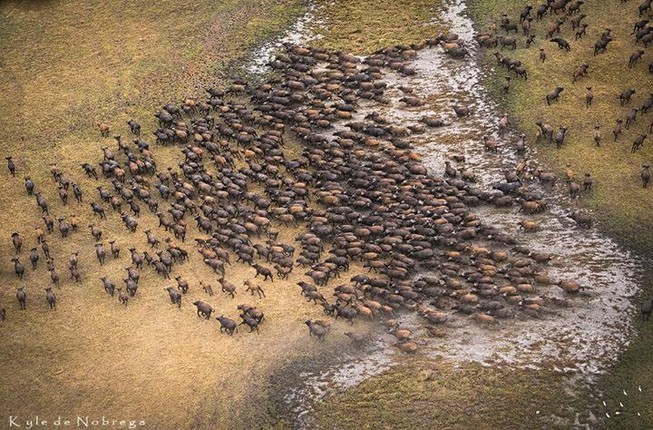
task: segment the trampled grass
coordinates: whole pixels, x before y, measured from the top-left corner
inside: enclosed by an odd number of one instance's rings
[[[574,411],[583,410],[589,398],[587,393],[568,385],[568,375],[551,369],[525,370],[508,369],[500,365],[485,367],[468,362],[458,367],[449,361],[418,358],[366,381],[355,388],[328,398],[319,404],[316,409],[320,427],[330,429],[365,428],[443,428],[462,429],[475,428],[565,428],[563,423],[575,420]],[[412,1],[410,7],[401,2],[379,2],[334,2],[325,9],[335,24],[324,29],[325,37],[317,42],[324,46],[351,51],[358,54],[370,53],[386,45],[415,43],[434,37],[446,30],[431,22],[432,11],[442,5]],[[582,412],[578,419],[586,423],[590,417]],[[345,15],[358,18],[349,20],[338,18]]]

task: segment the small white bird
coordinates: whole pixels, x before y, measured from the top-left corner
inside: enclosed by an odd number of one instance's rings
[[[637,416],[640,417],[641,417],[641,415],[638,411],[637,413]]]
[[[607,407],[607,405],[605,401],[606,400],[602,401],[603,406],[606,407]]]
[[[619,402],[620,407],[623,408],[624,406],[622,402]]]
[[[615,412],[616,415],[620,415],[622,413],[618,411]]]
[[[638,389],[641,393],[642,391],[642,390],[641,386],[638,386]]]
[[[609,413],[606,412],[605,414],[608,419],[610,418],[610,417]]]
[[[628,394],[624,388],[623,393],[626,397]]]
[[[539,409],[538,411],[537,409],[536,414],[538,414],[539,416],[540,413]]]

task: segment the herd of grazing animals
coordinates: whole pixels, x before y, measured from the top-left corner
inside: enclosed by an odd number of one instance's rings
[[[572,44],[561,35],[563,31],[576,31],[574,41],[582,39],[591,23],[591,16],[582,13],[585,0],[548,0],[536,7],[535,24],[532,24],[533,5],[526,5],[518,18],[523,30],[525,48],[529,48],[536,38],[535,30],[545,30],[545,37],[558,46],[562,51],[572,51]],[[632,37],[633,50],[624,61],[629,69],[646,66],[640,64],[653,42],[653,28],[650,24],[651,1],[643,0],[633,11],[634,22],[632,31],[628,37]],[[506,46],[504,34],[508,35],[512,31],[517,32],[517,25],[508,15],[504,14],[498,27],[494,22],[489,31],[478,34],[476,38],[480,45],[487,48],[502,48]],[[586,61],[575,68],[572,75],[572,85],[581,80],[591,79],[589,74],[592,58],[607,51],[610,43],[617,37],[610,28],[605,28],[601,33]],[[622,123],[627,131],[639,117],[647,113],[653,106],[653,92],[649,92],[648,97],[640,107],[632,107],[626,113],[625,118],[616,118],[613,133],[615,143],[622,133]],[[546,139],[550,144],[554,138],[558,149],[564,144],[567,127],[561,125],[557,134],[553,135],[553,128],[543,121],[538,121],[537,140]],[[495,55],[499,64],[515,73],[514,78],[521,77],[527,80],[527,73],[522,67],[521,61],[507,57],[497,51]],[[648,133],[641,133],[632,141],[631,152],[634,153],[642,148],[649,134],[653,133],[653,119],[648,127]],[[629,88],[615,95],[622,107],[628,106],[631,102],[631,97],[636,93],[636,89]],[[559,100],[565,86],[557,86],[544,97],[548,106]],[[644,164],[640,173],[643,187],[647,187],[650,174],[648,164]],[[586,86],[585,107],[589,109],[594,99],[594,95],[591,86]],[[546,49],[540,46],[540,61],[545,62],[547,58]],[[642,82],[644,91],[653,91],[649,81]],[[600,131],[594,134],[595,146],[600,146]],[[653,74],[653,58],[647,65],[649,73]],[[511,38],[511,49],[515,50],[518,39]],[[508,93],[510,85],[504,82],[503,91]],[[545,29],[547,16],[551,22],[549,26]],[[629,0],[621,0],[621,3],[629,4]],[[570,23],[569,30],[564,24]]]
[[[88,217],[120,218],[130,235],[144,231],[150,250],[130,249],[126,257],[115,240],[109,241],[112,259],[130,259],[123,288],[105,276],[98,278],[107,295],[128,308],[138,301],[140,272],[150,267],[166,284],[174,271],[177,285],[164,287],[172,304],[181,309],[190,284],[182,278],[184,262],[198,257],[216,274],[223,293],[233,299],[237,289],[228,279],[234,263],[242,263],[253,276],[242,285],[262,300],[267,296],[261,284],[285,283],[295,268],[304,271],[297,306],[321,306],[325,315],[353,324],[359,317],[383,321],[404,353],[418,350],[410,332],[395,321],[400,312],[417,312],[429,333],[443,335],[439,327],[457,315],[467,316],[482,325],[495,324],[501,319],[543,318],[556,307],[570,304],[553,290],[557,286],[566,295],[575,296],[585,288],[572,280],[554,280],[546,274],[546,266],[553,256],[520,246],[518,238],[484,222],[473,211],[475,205],[511,206],[516,202],[525,217],[548,210],[543,193],[528,186],[525,166],[506,174],[506,179],[487,191],[448,164],[444,177],[428,171],[412,148],[409,134],[423,132],[423,128],[448,126],[443,121],[425,118],[422,125],[409,129],[397,126],[379,114],[358,118],[363,105],[388,105],[386,74],[414,75],[411,63],[419,49],[449,43],[445,51],[455,59],[466,56],[455,35],[446,35],[416,45],[385,48],[363,59],[344,52],[289,44],[270,64],[277,76],[257,86],[238,79],[227,90],[207,89],[207,99],[187,99],[179,105],[167,104],[155,114],[159,127],[152,132],[155,142],[146,142],[139,123],[132,119],[128,123],[134,141],[115,136],[116,151],[103,145],[101,161],[82,164],[83,173],[98,183],[96,198],[87,197]],[[48,233],[39,232],[30,259],[34,271],[38,267],[40,245],[53,285],[46,287],[46,302],[53,311],[58,303],[51,287],[61,288],[55,256],[49,253],[47,243],[53,233],[52,208],[38,190],[52,185],[25,178],[26,195],[35,197]],[[241,323],[223,315],[216,317],[221,330],[232,336],[242,324],[257,332],[266,319],[261,309],[243,303],[237,307]],[[537,21],[549,12],[560,16],[554,32],[559,34],[562,23],[579,10],[584,2],[551,1],[537,9]],[[176,145],[184,158],[177,169],[156,164],[155,147]],[[53,164],[52,177],[62,197],[71,186],[82,204],[82,188]],[[106,251],[99,226],[89,223],[99,266],[105,263]],[[25,269],[20,262],[24,233],[13,232],[15,274],[22,280]],[[567,127],[557,130],[539,120],[542,137],[563,146]],[[323,341],[330,332],[330,322],[306,320],[309,334]],[[519,62],[495,53],[499,62],[526,80],[527,74]],[[75,252],[68,259],[69,278],[81,283],[82,271]],[[139,217],[141,203],[157,216],[159,223],[142,228]],[[194,300],[197,316],[209,320],[216,310],[209,302]],[[57,216],[62,242],[77,228],[69,219]],[[296,229],[295,245],[278,240],[280,226]],[[529,7],[520,20],[525,36],[535,30]],[[578,211],[568,215],[584,228],[592,226],[589,215]],[[27,309],[28,295],[23,286],[15,293],[21,309]],[[471,114],[468,106],[458,104],[453,107],[459,121]],[[545,172],[530,172],[534,182],[555,181]],[[520,224],[524,232],[537,231],[538,223],[526,219]],[[508,34],[517,26],[504,16],[500,27]],[[210,284],[199,281],[207,301],[214,295]],[[419,107],[419,98],[407,95],[401,103]],[[563,87],[546,96],[547,104],[559,99]],[[347,333],[354,345],[365,341],[361,334]],[[291,156],[286,146],[299,144],[302,152]],[[109,124],[99,124],[101,136],[109,137]],[[489,137],[484,144],[489,153],[497,151]],[[641,175],[645,187],[650,177],[647,165]],[[355,263],[357,272],[347,280],[344,275]],[[10,174],[15,177],[16,165],[7,157]],[[187,233],[196,227],[198,236],[187,241]],[[567,41],[555,40],[562,49],[570,50]],[[514,42],[492,35],[506,47]],[[583,188],[591,189],[591,176],[587,175]],[[573,79],[582,79],[588,68],[584,68]],[[479,42],[487,47],[489,42],[480,35]]]

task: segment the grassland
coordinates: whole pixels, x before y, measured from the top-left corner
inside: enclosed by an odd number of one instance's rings
[[[593,190],[589,197],[581,199],[579,203],[595,211],[603,229],[629,248],[637,250],[641,254],[650,254],[653,246],[650,212],[653,207],[650,189],[643,188],[639,177],[642,165],[653,160],[653,146],[645,143],[643,149],[634,154],[630,153],[633,140],[641,133],[646,134],[653,119],[651,113],[639,115],[635,124],[614,142],[612,133],[616,119],[624,120],[629,109],[641,106],[649,96],[653,80],[646,66],[651,60],[649,53],[631,69],[627,67],[629,55],[636,49],[632,32],[633,24],[638,20],[636,3],[624,4],[619,1],[586,2],[581,11],[588,16],[582,21],[588,24],[587,35],[577,42],[569,22],[565,23],[559,36],[571,42],[571,52],[565,52],[546,39],[545,30],[555,19],[547,15],[542,21],[532,21],[536,43],[527,50],[524,36],[519,36],[518,50],[504,53],[521,61],[528,72],[528,81],[514,80],[508,95],[502,94],[501,85],[506,71],[498,68],[489,83],[495,94],[512,114],[513,123],[526,133],[530,142],[534,142],[537,128],[533,122],[541,119],[557,128],[564,125],[569,129],[566,144],[560,149],[544,144],[537,145],[539,156],[563,178],[567,163],[575,170],[577,182],[585,172],[591,173],[594,180]],[[520,12],[528,2],[485,1],[475,0],[471,5],[481,31],[487,28],[493,20],[498,23],[503,12],[518,23]],[[594,45],[604,30],[611,27],[614,40],[605,53],[593,55]],[[544,96],[556,86],[564,87],[560,102],[547,106]],[[589,75],[572,84],[572,75],[576,67],[586,61],[589,65]],[[618,97],[621,91],[632,87],[638,91],[627,106],[620,106]],[[592,105],[588,110],[584,105],[585,93],[588,86],[593,88],[594,97]],[[595,126],[599,126],[603,137],[600,148],[594,145],[593,136]],[[544,48],[548,59],[542,64],[539,60],[539,48]],[[487,55],[487,63],[495,63],[493,56]]]
[[[241,294],[233,301],[220,293],[212,298],[205,297],[197,285],[200,278],[216,286],[215,276],[195,257],[178,271],[192,284],[181,311],[169,306],[163,288],[165,283],[151,273],[145,273],[138,295],[126,309],[104,294],[98,277],[105,274],[120,285],[129,259],[126,248],[146,249],[141,226],[136,235],[129,235],[113,212],[105,222],[93,219],[87,201],[97,200],[96,182],[84,178],[79,164],[99,160],[101,145],[116,145],[112,138],[100,139],[96,123],[107,122],[115,134],[127,134],[126,120],[133,116],[149,131],[154,127],[152,114],[161,104],[188,96],[202,96],[206,86],[223,84],[230,64],[245,56],[256,43],[284,28],[306,7],[303,1],[255,1],[196,2],[191,5],[172,1],[150,2],[5,2],[0,4],[0,47],[3,52],[0,79],[0,137],[3,157],[12,154],[18,167],[18,178],[12,178],[3,169],[0,186],[4,201],[0,237],[9,238],[12,231],[20,231],[28,251],[35,244],[34,227],[43,223],[32,198],[25,197],[22,175],[30,175],[50,204],[53,217],[77,213],[81,230],[65,240],[50,235],[49,241],[63,282],[57,312],[46,311],[43,288],[50,282],[42,259],[36,272],[28,269],[24,282],[15,278],[9,258],[14,254],[9,239],[1,242],[0,297],[8,316],[2,327],[0,387],[2,428],[9,415],[49,417],[86,415],[145,420],[149,428],[247,428],[276,425],[276,418],[268,414],[266,378],[278,364],[315,354],[321,349],[307,342],[301,322],[320,313],[310,306],[299,306],[289,313],[283,310],[287,303],[299,304],[296,291],[277,284],[268,288],[267,317],[287,324],[271,324],[269,333],[233,338],[218,335],[216,323],[197,319],[190,301],[201,297],[212,304],[218,312],[234,317],[237,303],[251,300],[242,296],[242,282],[253,274],[241,269],[227,272],[230,280],[239,287]],[[49,170],[49,163],[56,163],[66,176],[80,184],[85,192],[85,204],[61,206]],[[97,221],[104,232],[103,240],[116,239],[123,249],[123,256],[100,269],[93,253],[93,242],[86,224]],[[68,255],[79,250],[82,284],[70,282],[65,265]],[[161,167],[174,166],[181,161],[177,148],[159,149],[154,156]],[[17,286],[25,286],[28,296],[28,311],[20,312],[13,294]],[[140,226],[156,224],[152,214],[141,215]],[[21,262],[28,263],[24,249]]]
[[[576,400],[560,374],[552,371],[503,368],[488,369],[477,363],[468,363],[455,367],[443,360],[413,359],[378,377],[367,380],[360,385],[317,406],[321,427],[329,429],[346,429],[350,428],[383,429],[409,428],[422,429],[467,429],[471,428],[496,429],[568,428],[566,423],[573,422],[575,417],[573,408],[569,408]],[[579,421],[586,422],[588,414],[580,414]]]
[[[432,20],[441,6],[441,1],[411,0],[376,0],[361,2],[354,2],[338,0],[325,4],[320,14],[320,20],[326,25],[320,28],[321,38],[313,43],[330,49],[341,49],[361,55],[369,54],[384,47],[421,42],[428,38],[432,38],[440,29],[440,24]]]
[[[318,308],[302,304],[294,285],[299,276],[266,287],[267,300],[242,297],[242,282],[254,273],[240,264],[227,270],[227,278],[240,288],[236,300],[220,293],[209,299],[198,287],[199,280],[212,283],[217,291],[215,277],[197,257],[174,270],[192,285],[181,311],[170,305],[163,287],[171,284],[145,270],[137,296],[125,309],[103,292],[99,276],[107,276],[119,285],[129,261],[125,248],[147,249],[143,227],[158,222],[144,209],[138,233],[129,235],[113,212],[107,221],[95,220],[86,204],[97,199],[96,182],[83,177],[79,164],[99,160],[102,145],[116,146],[113,138],[101,139],[96,124],[105,122],[111,126],[111,135],[128,135],[127,120],[135,117],[147,132],[156,127],[152,113],[162,104],[204,94],[205,87],[225,85],[236,64],[259,42],[283,28],[306,7],[304,2],[288,0],[181,4],[172,1],[115,3],[89,2],[82,4],[61,1],[44,3],[4,2],[0,7],[0,47],[3,52],[0,79],[0,134],[3,156],[12,155],[18,167],[17,179],[2,171],[3,219],[0,236],[8,239],[12,230],[22,233],[27,251],[35,244],[34,228],[43,224],[33,199],[24,195],[22,175],[30,175],[50,204],[53,217],[77,214],[82,228],[65,240],[52,235],[48,238],[63,281],[57,311],[48,311],[43,289],[50,281],[42,260],[37,271],[28,270],[24,281],[16,280],[9,259],[14,253],[9,239],[0,243],[4,263],[0,267],[0,303],[8,310],[0,341],[3,365],[0,375],[0,420],[10,416],[52,418],[84,416],[144,420],[149,428],[254,428],[287,427],[286,414],[272,399],[283,387],[275,386],[272,377],[283,366],[304,360],[327,360],[332,351],[348,348],[345,336],[334,336],[321,345],[308,340],[303,320],[322,316]],[[427,30],[403,25],[408,22],[420,23],[434,11],[423,1],[417,9],[381,2],[360,18],[376,20],[365,24],[365,32],[379,31],[385,39],[379,40],[376,33],[365,33],[365,41],[378,47],[403,41],[414,31],[413,40],[421,40]],[[262,307],[271,323],[262,327],[260,336],[239,333],[233,338],[217,334],[217,324],[198,319],[190,302],[198,297],[212,304],[218,312],[235,318],[237,303],[248,302]],[[85,190],[85,204],[61,205],[48,167],[53,163]],[[115,239],[123,249],[121,258],[98,267],[87,223],[97,222],[104,232],[103,240]],[[346,2],[329,4],[329,16],[335,17],[325,42],[345,46],[339,25]],[[177,148],[157,148],[154,155],[161,169],[181,162]],[[79,250],[82,284],[70,281],[64,265],[68,255]],[[20,313],[13,292],[24,285],[28,295],[28,309]],[[281,240],[291,244],[293,231],[282,229]],[[357,322],[358,329],[364,331],[370,325]],[[341,324],[335,324],[334,332],[343,332]],[[395,20],[390,28],[379,24]],[[27,263],[25,249],[20,260]]]

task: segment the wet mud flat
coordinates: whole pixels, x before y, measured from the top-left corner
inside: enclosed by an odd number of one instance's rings
[[[439,46],[433,46],[418,50],[408,63],[414,72],[407,74],[384,69],[383,80],[387,85],[384,104],[361,99],[352,121],[363,120],[371,114],[383,117],[389,124],[410,129],[410,143],[433,175],[442,175],[447,160],[460,172],[468,169],[474,172],[474,180],[465,186],[492,192],[495,185],[506,182],[505,171],[513,172],[518,164],[525,163],[528,174],[519,179],[529,192],[541,194],[547,203],[547,210],[530,216],[519,210],[518,203],[506,209],[484,204],[471,208],[482,221],[517,239],[518,243],[502,248],[510,253],[522,247],[534,253],[549,254],[552,259],[539,269],[554,279],[573,279],[586,288],[579,295],[570,295],[555,286],[537,287],[538,296],[553,305],[545,311],[485,325],[465,314],[452,309],[442,327],[447,334],[436,339],[423,326],[423,318],[414,312],[402,312],[396,317],[402,328],[409,328],[420,345],[420,353],[434,357],[444,357],[455,362],[475,361],[494,366],[505,365],[532,368],[547,366],[575,375],[574,380],[591,381],[627,347],[632,328],[629,322],[640,274],[637,259],[595,229],[580,229],[567,215],[575,209],[564,185],[546,185],[537,180],[534,174],[540,167],[537,163],[537,148],[533,144],[524,154],[514,145],[520,137],[511,131],[499,136],[497,125],[503,115],[483,86],[484,71],[481,66],[480,51],[473,38],[475,32],[463,1],[454,1],[437,17],[464,41],[471,57],[461,60],[449,58]],[[299,379],[304,381],[299,387],[289,388],[279,394],[301,426],[310,415],[310,402],[350,386],[340,381],[341,377],[360,371],[354,381],[380,373],[403,358],[387,346],[393,339],[391,335],[378,333],[385,340],[352,357],[326,368],[303,363]],[[439,117],[447,126],[434,128],[420,126],[423,116]],[[399,88],[412,88],[411,95],[421,99],[420,105],[413,108],[400,100],[408,94]],[[457,118],[452,108],[453,104],[467,104],[472,112],[467,118]],[[540,224],[537,233],[524,233],[519,226],[524,219]],[[483,135],[498,141],[499,151],[488,153],[483,144]],[[332,140],[335,133],[348,129],[340,122],[324,133]],[[311,35],[293,35],[288,39],[310,44]],[[496,244],[479,237],[478,246],[497,249]],[[363,66],[367,57],[359,57]]]

